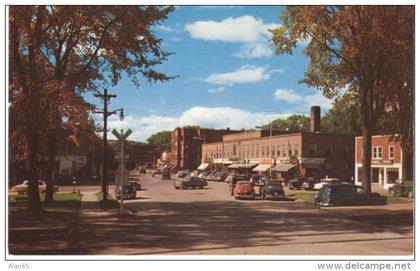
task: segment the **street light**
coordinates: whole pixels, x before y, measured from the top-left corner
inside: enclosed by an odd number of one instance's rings
[[[269,176],[271,179],[272,170],[271,172],[272,158],[272,125],[270,121],[269,126],[269,134],[270,140],[269,151],[270,165],[269,172]],[[256,129],[265,129],[264,127],[260,126],[255,126]]]

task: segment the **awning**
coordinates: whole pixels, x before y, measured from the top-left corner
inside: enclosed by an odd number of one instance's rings
[[[287,172],[298,165],[294,164],[277,164],[273,169],[273,171],[283,172]]]
[[[268,170],[271,166],[270,164],[261,164],[259,165],[252,170],[254,171],[263,172]]]
[[[227,167],[230,168],[234,169],[239,168],[251,168],[256,166],[256,164],[246,164],[243,163],[239,164],[233,164]]]
[[[204,163],[200,164],[200,166],[196,169],[199,170],[203,170],[208,169],[206,168],[210,165],[207,163]]]

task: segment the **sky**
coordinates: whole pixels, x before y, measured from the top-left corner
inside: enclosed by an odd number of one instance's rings
[[[308,59],[301,53],[305,46],[305,41],[299,42],[292,55],[276,56],[270,39],[271,33],[267,30],[277,27],[281,24],[279,17],[282,10],[282,6],[178,6],[167,19],[153,29],[154,34],[163,40],[162,49],[174,53],[167,61],[156,67],[158,71],[178,76],[175,80],[150,84],[144,81],[138,90],[127,77],[123,77],[118,85],[108,89],[109,93],[117,94],[117,97],[111,100],[110,109],[124,108],[125,119],[122,123],[117,116],[113,115],[108,120],[110,129],[130,129],[134,131],[129,140],[144,141],[154,133],[186,125],[199,125],[203,127],[219,129],[248,129],[268,123],[272,120],[294,114],[309,114],[311,105],[319,105],[323,115],[332,107],[331,101],[325,98],[320,91],[297,82],[303,78]],[[89,94],[85,98],[100,107],[100,101]],[[102,118],[98,117],[97,121],[101,124]],[[113,139],[113,135],[109,133],[109,138]]]

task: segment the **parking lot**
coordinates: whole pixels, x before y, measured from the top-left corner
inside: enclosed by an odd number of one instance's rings
[[[99,216],[87,222],[81,234],[83,254],[124,254],[137,255],[160,254],[173,254],[190,255],[194,254],[217,255],[413,255],[412,203],[391,204],[386,206],[346,207],[322,208],[315,207],[311,202],[299,200],[289,197],[284,201],[250,200],[239,201],[231,197],[226,183],[209,182],[209,186],[203,189],[176,190],[173,186],[173,180],[160,180],[159,174],[154,178],[149,175],[140,175],[143,190],[137,192],[136,200],[126,200],[125,203],[132,215],[122,219],[113,217]],[[296,192],[286,191],[286,195]]]

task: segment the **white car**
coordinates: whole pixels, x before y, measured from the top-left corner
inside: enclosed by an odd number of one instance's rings
[[[12,188],[12,191],[19,193],[17,194],[22,194],[27,193],[28,189],[28,180],[26,180],[22,183],[18,185],[17,185]],[[42,193],[44,193],[46,190],[46,184],[44,181],[40,180],[38,180],[38,191]],[[58,186],[54,186],[53,189],[54,192],[58,192]]]
[[[326,179],[321,179],[320,182],[316,183],[315,184],[313,188],[315,190],[321,190],[324,184],[329,184],[342,183],[346,183],[346,182],[341,180],[337,178],[324,178]]]

